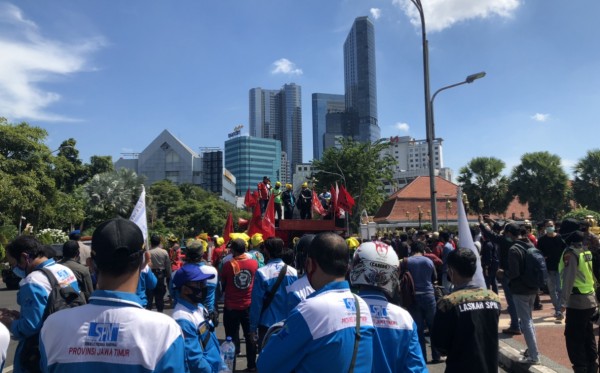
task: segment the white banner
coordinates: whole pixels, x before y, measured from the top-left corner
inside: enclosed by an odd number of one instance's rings
[[[139,198],[134,208],[130,217],[130,221],[134,222],[141,230],[143,234],[144,240],[146,244],[146,248],[148,248],[147,241],[148,243],[148,236],[147,221],[146,208],[145,197],[146,199],[145,189],[142,184],[142,190]]]
[[[472,282],[481,288],[486,288],[485,281],[482,269],[480,256],[478,251],[474,244],[465,210],[462,199],[462,191],[460,187],[458,187],[457,196],[458,220],[459,248],[466,248],[473,251],[477,258],[477,265],[475,274],[473,277]]]

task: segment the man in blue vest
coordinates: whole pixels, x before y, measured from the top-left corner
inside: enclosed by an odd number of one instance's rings
[[[116,218],[100,224],[92,235],[92,259],[98,270],[98,290],[93,292],[88,304],[54,313],[45,322],[40,335],[41,365],[44,372],[78,373],[83,372],[185,372],[184,343],[180,326],[166,314],[146,310],[136,292],[141,270],[146,266],[144,251],[144,237],[136,224],[126,219]]]
[[[296,307],[286,319],[281,331],[269,338],[257,361],[258,372],[348,372],[351,368],[356,372],[386,372],[390,371],[381,352],[381,347],[375,348],[374,344],[381,344],[376,333],[368,306],[365,301],[350,292],[349,284],[345,279],[349,258],[349,250],[343,238],[335,233],[326,232],[316,236],[309,247],[306,265],[306,273],[309,281],[315,291]],[[361,334],[357,339],[357,328]]]
[[[27,372],[36,369],[28,367],[27,351],[24,351],[26,340],[36,339],[44,322],[43,318],[50,293],[52,289],[49,279],[40,269],[45,268],[51,271],[58,283],[67,284],[79,291],[76,277],[70,269],[63,265],[55,263],[54,259],[48,259],[43,246],[35,237],[23,235],[16,238],[7,246],[7,258],[17,276],[22,278],[17,296],[17,303],[21,306],[19,313],[1,311],[4,317],[0,320],[8,327],[13,338],[19,341],[14,358],[14,372]],[[36,358],[35,365],[40,361]],[[10,317],[19,315],[16,319]]]

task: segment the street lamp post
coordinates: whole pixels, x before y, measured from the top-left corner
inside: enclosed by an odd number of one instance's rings
[[[22,221],[27,219],[25,218],[27,217],[21,216],[20,215],[19,223],[19,227],[18,231],[19,235],[20,236],[22,232]]]
[[[432,96],[429,105],[430,114],[429,115],[428,135],[427,142],[428,140],[429,163],[429,171],[430,181],[432,212],[432,225],[434,230],[437,230],[437,210],[436,197],[435,166],[435,159],[433,142],[436,140],[435,132],[434,111],[434,101],[439,92],[465,84],[469,84],[478,79],[485,77],[486,73],[484,72],[481,72],[467,76],[464,81],[439,88]]]
[[[437,215],[436,196],[435,175],[433,167],[433,146],[434,136],[432,112],[430,95],[429,72],[429,65],[428,42],[426,34],[426,27],[423,6],[422,8],[421,0],[411,0],[417,9],[419,13],[421,23],[422,39],[423,66],[424,76],[425,121],[426,123],[426,137],[428,146],[429,160],[430,193],[433,231],[437,231]]]
[[[451,209],[452,205],[452,202],[448,199],[447,198],[446,205],[446,230],[448,230],[449,223],[448,218],[448,214]]]

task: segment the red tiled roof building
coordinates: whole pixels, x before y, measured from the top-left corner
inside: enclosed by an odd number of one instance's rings
[[[398,226],[419,227],[419,209],[421,213],[421,225],[431,224],[430,181],[429,176],[419,176],[403,188],[392,194],[382,205],[374,216],[373,221],[378,224],[388,224]],[[456,207],[458,185],[436,175],[438,225],[456,225],[457,217],[457,205]],[[503,215],[507,218],[518,220],[527,218],[529,214],[527,204],[520,204],[515,197]],[[469,221],[477,222],[477,214],[470,212],[468,216]]]

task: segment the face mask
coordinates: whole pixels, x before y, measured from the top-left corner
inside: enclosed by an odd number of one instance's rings
[[[15,266],[12,270],[12,271],[17,277],[21,278],[25,278],[27,275],[26,271],[21,268],[17,266]]]
[[[14,274],[20,278],[25,278],[27,275],[27,271],[26,273],[27,266],[29,263],[30,262],[28,253],[24,255],[26,255],[26,263],[25,268],[21,268],[18,263],[18,261],[16,264],[12,271],[13,271]]]
[[[505,235],[505,239],[509,242],[511,243],[514,242],[513,238],[506,236]]]
[[[546,227],[545,229],[546,233],[550,233],[550,234],[555,232],[555,227],[551,226],[553,227]]]
[[[192,302],[197,304],[202,303],[206,295],[206,288],[201,288],[189,287],[188,285],[188,289],[191,289],[192,293],[187,295],[189,297]]]

